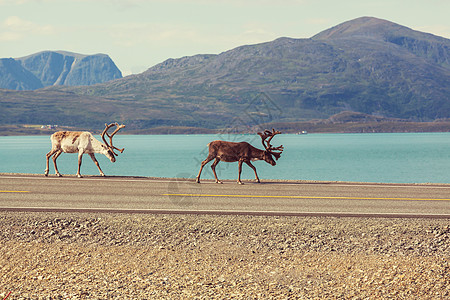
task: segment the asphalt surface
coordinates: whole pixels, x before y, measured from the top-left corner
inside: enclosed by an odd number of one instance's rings
[[[195,183],[193,179],[172,179],[133,177],[86,177],[81,179],[71,176],[62,177],[19,174],[0,174],[0,210],[21,211],[81,211],[143,213],[245,214],[252,215],[288,215],[398,217],[450,218],[450,184],[373,184],[333,182],[275,181],[266,181],[260,184],[245,180],[243,185],[239,185],[234,181],[226,181],[220,184],[205,180],[200,184]]]

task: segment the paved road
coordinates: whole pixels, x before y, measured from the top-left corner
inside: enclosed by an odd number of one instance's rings
[[[0,174],[0,210],[65,211],[101,211],[151,213],[204,213],[300,215],[351,216],[431,217],[450,218],[450,185],[357,184],[351,183],[316,182],[267,182],[260,184],[248,182],[244,185],[237,185],[233,180],[220,185],[207,180],[197,185],[193,180],[161,179],[122,177],[87,177],[80,179],[73,177],[45,177],[41,175],[16,175]]]

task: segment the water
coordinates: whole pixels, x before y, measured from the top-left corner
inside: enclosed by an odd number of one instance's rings
[[[262,161],[254,162],[261,180],[271,179],[338,181],[405,183],[450,183],[450,133],[388,133],[386,134],[337,134],[277,135],[272,142],[275,146],[283,144],[286,148],[276,166],[272,166]],[[193,178],[197,175],[201,161],[206,158],[208,152],[206,144],[213,140],[246,141],[261,149],[261,139],[256,135],[116,135],[114,144],[120,147],[125,147],[124,153],[119,155],[116,163],[111,163],[104,155],[95,154],[106,175],[113,175]],[[45,167],[45,155],[51,148],[49,136],[27,136],[25,137],[0,137],[0,173],[36,173],[43,174]],[[62,154],[58,159],[58,166],[61,174],[75,174],[77,169],[77,154]],[[220,179],[237,179],[237,163],[220,162],[216,169]],[[81,173],[87,175],[99,175],[98,171],[88,155],[84,155]],[[254,179],[254,172],[244,164],[242,176],[243,180]],[[202,179],[213,179],[210,163],[203,169]],[[50,174],[54,174],[53,164],[50,159]]]

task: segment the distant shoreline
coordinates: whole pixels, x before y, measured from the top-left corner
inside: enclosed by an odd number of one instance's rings
[[[191,134],[243,134],[254,133],[263,128],[275,128],[283,132],[293,134],[302,133],[409,133],[442,132],[450,132],[450,121],[419,122],[401,121],[367,122],[348,122],[338,123],[319,121],[308,121],[306,122],[280,122],[263,124],[255,128],[239,131],[232,129],[213,129],[193,127],[175,126],[168,126],[142,129],[132,128],[128,128],[121,134],[152,135]],[[51,135],[54,131],[64,130],[89,131],[100,134],[100,130],[91,130],[88,128],[81,128],[62,126],[50,129],[44,128],[34,125],[0,125],[0,136],[18,136],[41,135]]]

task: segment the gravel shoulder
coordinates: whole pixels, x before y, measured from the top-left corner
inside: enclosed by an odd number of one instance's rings
[[[450,299],[450,223],[448,219],[408,219],[244,216],[95,214],[91,213],[34,213],[0,212],[0,300],[10,293],[9,299],[102,299],[113,298],[134,299],[327,299],[340,298],[363,299],[385,298]]]

